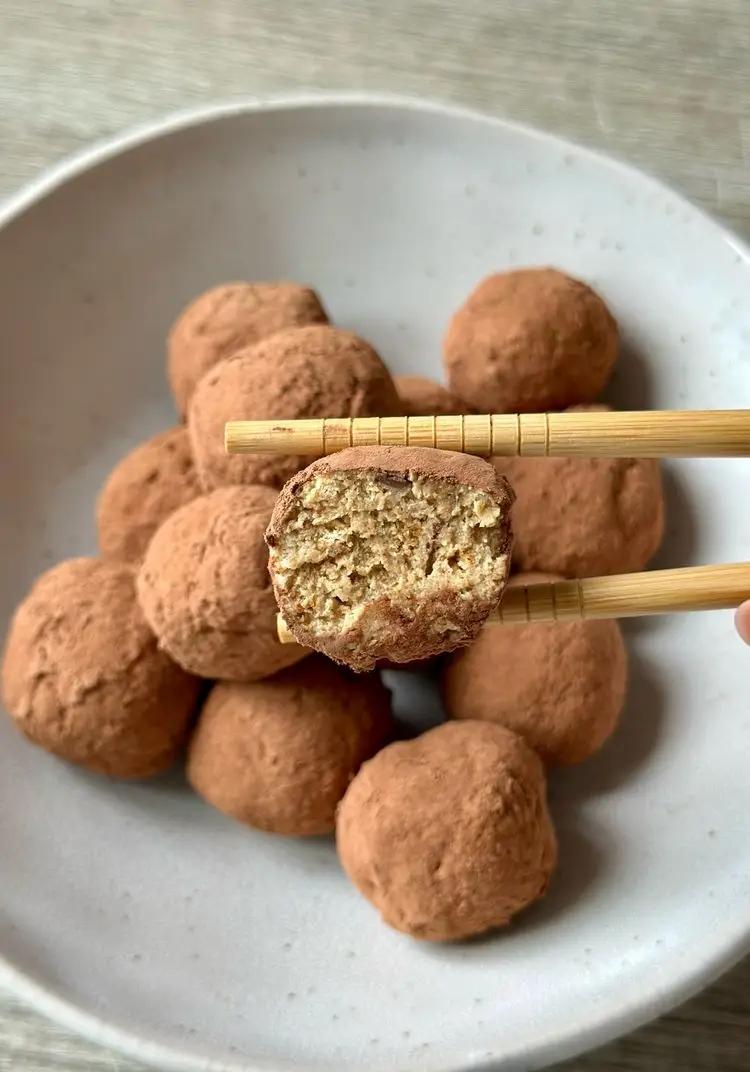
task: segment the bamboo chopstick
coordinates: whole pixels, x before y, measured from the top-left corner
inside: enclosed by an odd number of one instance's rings
[[[734,608],[750,597],[750,561],[730,564],[701,566],[553,582],[546,582],[506,588],[500,605],[488,620],[488,624],[507,624],[574,621],[584,619],[622,618],[680,612]],[[283,643],[296,642],[280,615],[277,619],[278,638]]]
[[[317,418],[297,420],[228,421],[225,426],[225,446],[227,453],[253,453],[264,452],[321,456],[352,446],[422,446],[480,455],[656,457],[750,457],[750,410],[680,411],[579,411],[560,413],[467,415],[424,417]]]

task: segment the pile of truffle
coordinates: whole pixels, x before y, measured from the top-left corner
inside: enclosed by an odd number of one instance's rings
[[[545,767],[582,762],[602,745],[618,722],[626,687],[626,652],[615,622],[480,627],[507,578],[512,553],[508,510],[514,494],[511,584],[558,576],[582,576],[641,569],[658,547],[664,524],[658,463],[608,459],[496,459],[493,463],[440,452],[363,453],[346,462],[273,455],[225,455],[222,428],[227,419],[535,411],[593,404],[609,378],[618,352],[617,325],[601,298],[586,285],[550,268],[494,274],[479,285],[451,319],[443,345],[448,388],[416,376],[392,377],[377,352],[359,336],[331,325],[314,291],[291,283],[221,285],[194,300],[177,319],[168,338],[168,377],[182,423],[138,446],[116,466],[100,492],[96,513],[100,556],[63,561],[36,581],[11,622],[2,668],[3,703],[26,738],[57,756],[112,777],[145,778],[168,769],[186,750],[188,781],[209,804],[247,825],[282,835],[335,834],[343,870],[393,927],[422,939],[456,939],[499,927],[544,892],[556,863],[556,841],[546,802]],[[438,628],[452,613],[451,639],[426,645],[408,617],[412,579],[405,580],[403,607],[387,619],[387,642],[360,621],[354,642],[322,654],[277,640],[275,613],[297,583],[298,636],[306,636],[305,616],[339,622],[351,596],[389,572],[389,525],[415,573],[432,584],[421,613]],[[426,671],[439,674],[447,722],[411,740],[392,721],[389,693],[375,667],[437,652],[447,652]],[[450,584],[480,563],[477,603],[467,607]],[[296,525],[306,508],[324,548],[314,569],[316,547]],[[325,552],[345,524],[346,554],[332,567]],[[292,558],[301,548],[306,556],[303,586]],[[275,594],[269,573],[269,545],[274,556]]]

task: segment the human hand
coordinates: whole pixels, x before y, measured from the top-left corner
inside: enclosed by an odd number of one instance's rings
[[[750,646],[750,600],[748,600],[737,609],[735,617],[735,624],[740,637]]]

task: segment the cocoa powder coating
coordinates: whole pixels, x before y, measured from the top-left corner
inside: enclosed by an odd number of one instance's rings
[[[318,476],[344,472],[370,472],[398,481],[409,481],[412,476],[466,486],[491,495],[503,509],[509,509],[513,502],[513,495],[508,483],[485,459],[472,455],[423,447],[402,447],[368,446],[348,448],[315,460],[289,480],[278,495],[267,534],[268,543],[272,546],[282,532],[284,524],[296,509],[296,499],[301,487]]]
[[[276,607],[267,566],[268,555],[263,536],[277,495],[272,489],[260,486],[226,487],[199,497],[172,514],[153,537],[138,575],[137,586],[141,607],[162,648],[185,669],[202,677],[249,681],[265,677],[299,660],[305,653],[294,645],[283,645],[277,640],[275,619]]]
[[[376,752],[391,736],[390,696],[377,675],[353,675],[314,655],[302,663],[261,682],[249,684],[218,683],[210,693],[190,745],[187,776],[198,793],[217,809],[250,826],[285,835],[316,835],[333,831],[336,807],[362,762]]]
[[[584,283],[550,267],[504,272],[489,276],[478,285],[450,321],[444,341],[444,360],[449,387],[479,412],[530,412],[557,409],[595,399],[609,378],[618,352],[618,326],[602,299]]]
[[[159,773],[172,765],[182,749],[199,693],[200,681],[184,672],[159,647],[136,603],[133,569],[129,565],[96,559],[81,558],[64,561],[41,576],[17,610],[10,628],[2,666],[2,698],[12,718],[29,740],[58,756],[98,772],[122,778],[140,778]]]
[[[115,466],[101,490],[97,503],[96,516],[99,546],[103,556],[134,563],[141,561],[152,536],[161,523],[176,509],[196,497],[200,492],[186,428],[181,426],[159,434],[136,447]]]
[[[187,306],[174,323],[168,338],[168,377],[179,413],[184,416],[194,389],[203,375],[223,358],[238,350],[286,328],[316,323],[327,323],[327,316],[316,293],[309,288],[288,282],[257,283],[233,282],[215,286],[198,297]]]
[[[467,404],[460,398],[441,384],[428,378],[415,375],[394,376],[394,382],[401,402],[400,415],[407,416],[449,416],[468,412]]]
[[[642,570],[660,547],[664,532],[665,510],[660,465],[656,459],[514,457],[493,459],[494,467],[507,478],[516,493],[513,515],[514,531],[513,562],[517,570],[550,572],[569,577],[582,577]],[[608,409],[604,406],[583,406],[579,409]]]
[[[337,846],[342,865],[350,879],[392,927],[418,938],[430,940],[464,939],[501,926],[545,892],[556,861],[556,840],[547,807],[544,772],[540,760],[521,738],[503,727],[486,722],[450,722],[409,741],[391,744],[365,764],[348,789],[338,811],[336,828]]]
[[[627,674],[627,654],[619,626],[616,621],[588,620],[565,623],[539,623],[527,625],[486,625],[471,646],[451,655],[444,663],[441,676],[441,692],[446,712],[451,718],[494,722],[522,736],[547,765],[577,764],[598,750],[616,728],[625,698]],[[519,574],[510,579],[509,586],[550,582],[561,579],[551,574]]]
[[[310,459],[304,457],[272,454],[226,455],[224,447],[224,422],[234,419],[281,419],[397,415],[400,403],[392,379],[380,357],[367,342],[350,332],[327,326],[314,326],[285,330],[224,360],[201,379],[189,409],[189,429],[199,477],[206,491],[222,485],[256,483],[278,488]]]

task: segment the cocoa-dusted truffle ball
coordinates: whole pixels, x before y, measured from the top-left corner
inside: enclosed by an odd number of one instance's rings
[[[123,458],[111,472],[100,493],[97,504],[97,523],[99,547],[104,556],[135,563],[141,560],[153,534],[162,522],[176,509],[197,496],[200,492],[186,429],[181,426],[159,434],[138,446]]]
[[[238,349],[255,343],[280,330],[291,327],[327,322],[327,316],[317,295],[312,289],[288,282],[262,283],[233,282],[219,285],[202,294],[187,306],[173,325],[168,338],[168,376],[178,410],[183,416],[187,411],[188,403],[197,383],[209,368]]]
[[[487,625],[471,646],[449,657],[442,669],[441,690],[446,711],[451,718],[495,722],[521,735],[548,765],[577,764],[599,749],[615,728],[624,703],[628,662],[621,632],[616,621],[587,620],[567,623],[541,623],[526,625]],[[547,574],[523,574],[513,577],[508,585],[550,582],[561,578]]]
[[[183,671],[159,648],[136,603],[133,567],[129,565],[102,560],[83,558],[64,561],[41,576],[13,616],[2,667],[2,698],[10,714],[28,739],[54,754],[95,771],[123,778],[140,778],[159,773],[171,765],[181,750],[199,693],[200,682]]]
[[[269,564],[279,608],[288,627],[298,641],[358,670],[370,670],[380,659],[404,664],[452,649],[473,638],[500,599],[508,570],[511,541],[509,514],[513,493],[488,462],[462,454],[419,448],[368,447],[346,450],[319,460],[293,478],[280,493],[266,536],[270,551]]]
[[[391,736],[390,697],[377,674],[361,676],[342,671],[325,659],[315,656],[264,681],[250,684],[222,683],[215,686],[208,698],[189,748],[188,777],[195,790],[217,809],[249,825],[272,832],[289,835],[317,835],[333,831],[336,807],[362,762],[382,747]]]
[[[161,646],[182,667],[202,677],[247,681],[258,680],[298,661],[305,654],[295,645],[281,645],[277,638],[275,620],[276,606],[268,573],[268,553],[263,538],[277,494],[270,489],[260,486],[222,488],[194,500],[171,515],[153,537],[138,575],[138,594],[143,611]]]
[[[268,454],[227,455],[224,448],[224,423],[232,419],[254,419],[398,415],[399,401],[391,376],[373,348],[355,334],[328,326],[316,326],[282,331],[253,347],[238,352],[205,375],[194,393],[189,412],[189,429],[199,476],[205,489],[231,484],[258,483],[278,487],[309,460],[296,456]]]
[[[401,375],[393,378],[401,403],[401,416],[433,416],[462,414],[468,412],[466,403],[442,385],[428,378],[415,375]]]
[[[547,809],[544,773],[540,760],[521,738],[503,727],[484,722],[456,722],[442,725],[413,740],[389,745],[363,766],[346,793],[337,815],[337,846],[344,871],[390,926],[421,939],[442,940],[467,938],[508,923],[512,916],[545,893],[556,859],[556,839]]]
[[[603,301],[588,285],[551,268],[512,271],[491,275],[481,282],[451,319],[444,342],[444,358],[449,387],[480,412],[544,411],[593,400],[607,382],[619,350],[617,324]]]
[[[515,457],[494,459],[495,468],[508,479],[516,494],[513,516],[514,532],[513,561],[518,570],[550,572],[569,577],[580,577],[635,571],[644,568],[660,546],[664,530],[664,500],[659,462],[653,459]],[[592,406],[575,408],[606,409]]]

